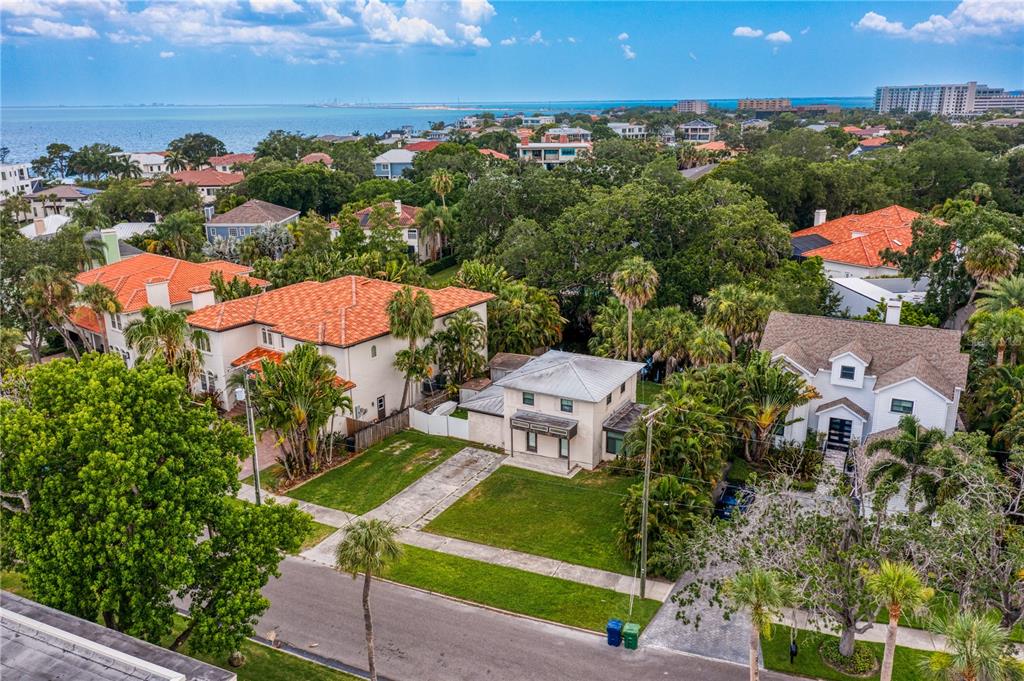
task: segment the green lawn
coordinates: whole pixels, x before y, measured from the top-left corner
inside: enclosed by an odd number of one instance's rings
[[[361,515],[380,505],[469,444],[457,439],[431,435],[409,430],[389,437],[348,462],[288,492],[289,497]]]
[[[638,384],[637,393],[637,402],[641,404],[651,404],[656,396],[664,389],[664,384],[641,380]]]
[[[313,521],[311,531],[301,546],[300,551],[304,551],[318,544],[332,534],[338,529],[328,525]]]
[[[510,467],[501,467],[447,510],[427,525],[426,530],[438,534],[549,557],[573,563],[625,574],[633,574],[633,567],[614,545],[616,531],[622,520],[621,497],[636,478],[610,475],[604,472],[580,472],[571,480]]]
[[[836,637],[801,630],[798,634],[797,639],[799,654],[794,664],[790,666],[789,657],[790,627],[778,625],[774,627],[772,640],[762,637],[762,651],[766,668],[770,670],[830,681],[871,681],[880,678],[877,672],[870,676],[852,676],[836,671],[822,661],[817,649],[825,639]],[[923,681],[927,678],[920,668],[921,663],[928,658],[930,652],[901,647],[897,647],[894,662],[893,681]],[[880,663],[884,646],[880,643],[858,643],[872,647]]]
[[[461,265],[455,265],[439,271],[431,275],[428,275],[428,280],[432,287],[442,287],[448,285],[450,280],[455,276]]]
[[[597,631],[604,631],[608,619],[613,617],[645,626],[657,611],[662,603],[649,599],[635,599],[632,619],[627,617],[630,596],[610,590],[410,546],[404,546],[404,556],[386,572],[385,577],[397,582],[517,613]]]
[[[930,629],[929,623],[934,620],[941,621],[954,614],[960,609],[958,596],[954,593],[939,591],[930,602],[927,611],[921,614],[903,613],[900,622],[901,626],[919,629]],[[1011,640],[1020,643],[1024,643],[1024,625],[1018,624],[1011,630]],[[888,614],[884,611],[880,611],[876,617],[875,622],[882,624],[888,624]],[[998,620],[999,616],[994,610],[991,615]]]

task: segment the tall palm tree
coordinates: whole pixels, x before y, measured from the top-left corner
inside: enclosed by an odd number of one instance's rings
[[[627,354],[626,318],[627,310],[617,298],[609,297],[608,302],[600,307],[591,324],[592,335],[587,344],[591,353],[598,356],[624,359]]]
[[[976,301],[976,309],[981,312],[1000,312],[1016,307],[1024,307],[1024,275],[1012,275],[991,283],[979,291],[979,296]]]
[[[779,361],[772,361],[769,352],[758,352],[743,368],[742,379],[745,390],[750,402],[751,410],[748,417],[753,435],[755,460],[761,460],[770,448],[772,435],[780,425],[787,425],[786,417],[792,409],[820,396],[815,387],[805,381],[803,377],[789,370]]]
[[[864,575],[864,582],[868,592],[888,611],[888,623],[882,664],[879,681],[891,681],[900,618],[905,611],[920,611],[934,595],[934,590],[924,585],[917,571],[912,565],[884,560],[877,570],[865,570]]]
[[[77,287],[70,275],[49,265],[36,265],[25,274],[26,289],[25,296],[25,305],[35,311],[62,337],[68,350],[76,360],[81,357],[66,325],[72,313]]]
[[[167,167],[168,171],[172,173],[188,169],[188,162],[180,152],[171,151],[164,154],[165,163]]]
[[[443,208],[446,208],[445,197],[454,189],[454,179],[451,173],[447,169],[439,168],[434,171],[430,177],[430,182],[431,188],[441,199]]]
[[[689,351],[690,360],[696,366],[705,366],[709,364],[725,362],[730,358],[731,347],[725,334],[717,328],[708,324],[703,324],[697,330],[691,340]]]
[[[918,499],[923,499],[925,503],[924,511],[929,512],[935,505],[939,479],[935,470],[927,464],[928,454],[946,438],[943,429],[924,429],[913,415],[906,415],[899,420],[897,432],[892,437],[875,440],[866,447],[866,454],[870,457],[885,452],[868,470],[864,481],[874,490],[884,483],[898,485],[904,482],[908,484],[907,506],[910,513],[915,511]]]
[[[154,227],[155,237],[146,243],[147,251],[156,253],[161,252],[176,258],[186,259],[194,252],[200,249],[205,240],[203,236],[203,215],[197,211],[181,210],[166,216],[162,222],[157,223]]]
[[[445,371],[451,374],[448,381],[455,385],[460,385],[465,381],[482,372],[487,360],[482,353],[486,351],[486,326],[477,313],[467,308],[458,311],[447,318],[444,323],[444,328],[434,333],[431,339],[431,345],[434,350],[439,366]]]
[[[725,583],[725,595],[735,608],[747,611],[750,617],[749,646],[749,681],[757,681],[759,677],[759,667],[758,662],[761,636],[772,637],[774,620],[780,616],[783,609],[791,605],[794,600],[794,594],[787,582],[777,572],[764,570],[760,568],[753,568],[735,575]]]
[[[427,246],[427,258],[435,261],[440,255],[445,236],[448,232],[451,221],[451,214],[446,207],[439,207],[434,204],[430,203],[418,212],[416,218],[416,223],[420,230],[423,239]]]
[[[986,232],[968,243],[964,259],[964,266],[967,271],[976,281],[976,285],[972,290],[968,304],[973,301],[979,289],[1013,273],[1020,258],[1020,247],[1010,239],[996,232]]]
[[[687,359],[693,338],[697,330],[697,324],[693,315],[676,305],[647,310],[641,328],[641,350],[645,355],[649,354],[654,362],[665,362],[665,380],[681,367],[683,362]]]
[[[71,211],[69,217],[74,224],[86,230],[99,230],[109,228],[112,224],[110,219],[102,209],[94,203],[83,203],[74,207]]]
[[[418,340],[427,337],[432,330],[434,315],[433,305],[428,295],[424,291],[414,290],[408,286],[403,286],[390,299],[387,306],[390,330],[395,339],[408,339],[409,362],[406,363],[406,379],[400,409],[405,409],[409,395],[412,376],[409,372],[415,368],[416,362],[411,361],[416,353]]]
[[[124,329],[124,337],[129,346],[135,350],[143,360],[162,359],[171,370],[185,380],[190,391],[202,368],[202,357],[199,347],[208,343],[208,336],[204,331],[190,327],[186,320],[187,312],[183,310],[169,310],[148,305],[141,310],[141,318],[131,321]]]
[[[95,263],[105,264],[105,250],[101,239],[88,236],[90,232],[88,228],[82,226],[73,221],[65,225],[54,238],[57,241],[67,243],[74,260],[77,271],[84,271],[93,267]]]
[[[1024,664],[1013,656],[1014,647],[1008,630],[999,626],[997,621],[984,615],[961,611],[935,624],[934,631],[946,637],[947,652],[934,652],[928,660],[926,670],[935,678],[947,681],[1018,681],[1024,678]]]
[[[634,348],[633,339],[633,316],[635,311],[642,308],[654,297],[659,281],[659,276],[653,265],[639,256],[633,256],[624,261],[612,277],[612,289],[614,293],[627,309],[627,360],[632,361]]]
[[[1011,308],[995,312],[981,311],[974,313],[969,320],[971,328],[970,335],[977,339],[989,344],[995,348],[995,366],[1003,366],[1007,350],[1011,351],[1011,363],[1015,365],[1019,348],[1024,344],[1024,308]]]
[[[543,289],[532,287],[520,281],[515,281],[502,286],[498,292],[498,298],[488,304],[488,327],[489,351],[528,354],[539,348],[553,345],[561,341],[563,324],[567,321],[561,317],[558,302],[554,295]]]
[[[97,282],[84,286],[76,296],[76,301],[89,309],[100,319],[104,319],[104,312],[113,315],[122,312],[122,305],[112,290],[102,283]],[[91,334],[86,334],[84,341],[87,347],[93,351],[97,350],[93,342]]]
[[[346,527],[345,535],[338,547],[335,556],[336,568],[340,571],[351,573],[354,580],[361,571],[364,577],[362,596],[368,660],[368,669],[371,681],[377,681],[375,662],[373,627],[369,598],[372,576],[381,574],[387,567],[401,556],[402,548],[397,539],[399,528],[387,520],[359,518]]]
[[[717,288],[710,293],[705,306],[705,322],[721,330],[727,337],[731,350],[731,359],[735,361],[739,344],[747,339],[754,344],[762,332],[770,312],[778,306],[778,302],[774,296],[735,284],[727,284]]]

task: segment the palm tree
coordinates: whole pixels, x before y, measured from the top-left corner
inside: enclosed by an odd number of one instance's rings
[[[971,328],[970,333],[973,337],[991,345],[995,350],[995,366],[1003,366],[1007,349],[1011,350],[1011,364],[1016,363],[1018,349],[1024,341],[1024,308],[1011,308],[1006,310],[995,312],[982,311],[974,313],[969,320]]]
[[[934,594],[934,590],[924,585],[917,571],[912,565],[884,560],[880,565],[877,571],[865,570],[863,575],[866,589],[888,613],[889,617],[882,664],[879,681],[891,681],[900,618],[905,611],[915,611],[923,608]]]
[[[364,576],[362,596],[368,660],[368,669],[371,681],[377,681],[375,662],[373,628],[369,597],[372,576],[381,574],[387,567],[401,556],[402,548],[397,539],[399,528],[387,520],[359,518],[346,527],[344,538],[338,546],[335,557],[336,568],[340,571],[351,573],[354,580],[361,571]]]
[[[725,595],[735,608],[748,611],[750,617],[749,648],[749,681],[757,681],[759,677],[759,662],[760,636],[771,638],[774,620],[780,616],[782,610],[792,604],[794,600],[793,591],[777,572],[764,570],[756,567],[735,575],[725,583]]]
[[[70,213],[70,220],[76,225],[86,230],[99,230],[109,228],[112,224],[110,219],[102,209],[94,203],[83,203],[74,207]]]
[[[25,335],[20,329],[11,327],[0,327],[0,376],[17,367],[24,363],[24,356],[17,350],[24,340]]]
[[[189,390],[191,391],[202,367],[202,356],[199,348],[209,342],[207,334],[201,330],[190,327],[186,320],[187,312],[183,310],[171,310],[146,305],[141,311],[141,318],[131,321],[124,329],[124,337],[129,346],[136,350],[142,360],[162,359],[171,370],[186,381]]]
[[[93,267],[94,263],[105,264],[106,255],[102,241],[97,238],[90,238],[88,229],[75,222],[69,222],[54,237],[55,241],[68,243],[71,252],[74,258],[75,266],[78,271],[84,271]]]
[[[634,256],[625,260],[612,277],[612,289],[616,296],[627,309],[627,360],[632,362],[633,354],[633,316],[635,311],[642,308],[654,297],[659,281],[659,276],[653,265],[639,256]]]
[[[446,208],[445,197],[454,189],[454,179],[451,173],[447,169],[439,168],[433,172],[430,178],[430,184],[431,188],[441,199],[443,208]]]
[[[475,311],[467,308],[458,311],[447,318],[444,323],[444,328],[434,333],[430,341],[441,369],[451,374],[448,381],[455,385],[460,385],[465,381],[482,372],[487,360],[482,353],[486,350],[486,326]]]
[[[778,302],[774,296],[735,284],[727,284],[717,288],[710,293],[705,306],[706,311],[705,322],[721,330],[727,337],[731,350],[731,360],[736,361],[738,344],[746,340],[755,343],[759,337],[767,320],[769,313],[778,306]]]
[[[815,387],[805,381],[803,377],[789,370],[779,361],[772,361],[769,352],[757,352],[742,370],[742,381],[750,402],[751,409],[748,417],[753,435],[756,455],[755,460],[761,460],[771,447],[770,438],[779,426],[790,424],[785,419],[792,409],[820,396]]]
[[[165,154],[164,157],[168,171],[172,173],[188,169],[188,162],[182,154],[174,151],[170,151]]]
[[[1013,656],[1014,647],[1008,630],[999,626],[997,621],[987,616],[961,611],[934,625],[934,631],[946,637],[947,652],[934,652],[928,661],[926,669],[934,678],[949,681],[1018,681],[1024,678],[1024,664]]]
[[[696,320],[690,312],[684,311],[676,305],[646,311],[641,327],[640,336],[642,340],[640,344],[643,354],[649,354],[654,362],[665,362],[665,380],[679,369],[688,356],[697,327]]]
[[[113,315],[122,312],[122,305],[112,290],[102,283],[96,282],[85,286],[79,291],[76,297],[77,302],[88,308],[100,319],[104,319],[104,312]],[[98,350],[93,343],[91,334],[86,334],[84,341],[91,351]]]
[[[870,457],[882,452],[887,454],[871,464],[864,481],[874,490],[885,482],[894,485],[908,483],[907,507],[909,512],[914,513],[918,498],[924,499],[926,513],[934,507],[939,480],[934,470],[927,465],[928,453],[946,438],[942,429],[924,429],[913,415],[906,415],[900,419],[896,434],[891,437],[872,441],[866,448],[866,454]]]
[[[448,231],[451,220],[451,214],[446,207],[439,207],[431,203],[419,211],[416,216],[416,223],[427,246],[427,258],[434,261],[439,257],[445,237]]]
[[[532,287],[520,281],[504,284],[500,289],[497,299],[488,304],[488,326],[489,352],[507,352],[528,354],[539,348],[554,345],[562,340],[562,329],[565,319],[561,317],[558,302],[554,295],[543,289]]]
[[[191,253],[199,249],[205,240],[203,236],[203,219],[202,214],[196,211],[182,210],[166,216],[162,222],[156,224],[154,228],[155,238],[147,241],[146,247],[149,252],[164,252],[172,257],[183,259],[187,259]]]
[[[498,294],[506,284],[510,283],[511,279],[504,267],[491,263],[485,263],[479,260],[468,260],[463,262],[452,281],[452,285],[461,287],[470,288],[490,293]]]
[[[689,352],[691,362],[696,366],[705,366],[709,364],[725,362],[730,358],[731,347],[724,333],[714,326],[705,324],[700,326],[692,337]]]
[[[964,259],[964,266],[967,271],[976,281],[976,285],[972,290],[968,303],[972,303],[978,291],[983,285],[990,284],[1013,273],[1020,257],[1020,248],[1010,239],[996,232],[986,232],[968,243]]]
[[[979,296],[976,301],[976,309],[980,312],[1000,312],[1016,307],[1024,307],[1024,275],[1012,275],[991,283],[979,291]]]
[[[408,339],[408,354],[406,358],[406,380],[400,410],[405,409],[409,395],[412,376],[410,372],[417,366],[416,353],[418,340],[427,337],[432,330],[434,315],[433,305],[428,295],[420,290],[414,291],[410,286],[404,286],[392,296],[388,303],[387,310],[391,335],[398,339]]]
[[[69,274],[48,265],[35,265],[25,275],[26,290],[25,297],[25,305],[34,310],[62,337],[68,350],[76,360],[81,357],[66,325],[73,311],[73,305],[77,288],[75,283]]]

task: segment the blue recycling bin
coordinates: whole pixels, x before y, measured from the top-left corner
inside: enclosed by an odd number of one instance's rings
[[[607,632],[607,643],[611,646],[618,647],[622,641],[622,635],[623,621],[616,619],[610,619],[607,624],[606,630]]]

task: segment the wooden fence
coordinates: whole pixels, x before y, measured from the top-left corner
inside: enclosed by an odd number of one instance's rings
[[[409,428],[410,422],[409,408],[408,408],[377,422],[369,423],[348,418],[349,431],[355,439],[355,451],[363,451],[391,435]]]

